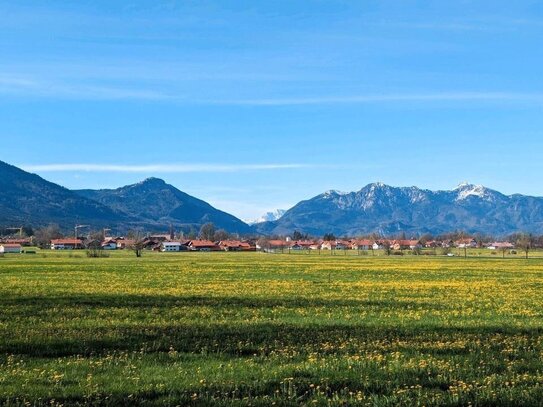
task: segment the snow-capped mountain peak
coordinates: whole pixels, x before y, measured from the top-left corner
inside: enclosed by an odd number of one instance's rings
[[[282,209],[278,209],[273,211],[267,212],[258,218],[257,219],[249,220],[246,221],[247,224],[252,225],[265,222],[274,221],[278,220],[279,219],[283,216],[286,211],[287,210]]]
[[[490,198],[490,192],[487,188],[482,185],[477,185],[471,184],[467,182],[462,182],[464,183],[459,184],[455,190],[457,193],[457,200],[464,200],[471,196],[480,197],[478,198],[486,199]]]

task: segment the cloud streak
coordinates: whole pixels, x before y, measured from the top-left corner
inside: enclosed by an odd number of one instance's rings
[[[265,171],[294,169],[313,168],[314,166],[306,164],[293,163],[283,164],[157,164],[135,165],[121,165],[86,163],[68,163],[66,164],[53,164],[23,165],[19,166],[24,170],[32,172],[106,172],[129,173],[225,173],[249,171]]]
[[[140,100],[152,102],[165,102],[185,105],[238,106],[253,106],[257,107],[278,106],[358,104],[411,103],[475,102],[488,103],[520,103],[539,104],[543,103],[543,93],[504,92],[500,91],[444,91],[393,93],[376,93],[348,95],[336,95],[250,98],[234,98],[230,99],[214,98],[204,99],[196,97],[191,97],[190,93],[171,91],[166,92],[158,87],[153,86],[145,87],[115,86],[45,82],[25,77],[0,74],[0,94],[22,97],[32,97],[52,99],[83,100],[116,100],[121,101]]]
[[[299,105],[357,104],[368,103],[403,102],[461,102],[465,101],[526,102],[543,102],[543,94],[529,93],[485,92],[443,92],[441,93],[418,93],[396,94],[377,94],[334,97],[276,98],[250,99],[239,99],[208,101],[208,103],[222,105],[274,106]]]

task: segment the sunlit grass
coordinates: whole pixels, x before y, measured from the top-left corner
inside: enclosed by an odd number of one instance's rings
[[[257,405],[340,404],[387,405],[539,405],[543,399],[543,260],[372,256],[284,255],[217,253],[145,254],[142,259],[119,251],[104,259],[88,259],[82,254],[52,253],[0,258],[0,403],[11,405],[137,404],[158,405],[194,404]]]

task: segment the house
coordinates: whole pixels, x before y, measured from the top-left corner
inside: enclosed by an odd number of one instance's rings
[[[303,250],[306,248],[297,242],[289,242],[289,249],[292,250],[298,251]]]
[[[390,248],[392,244],[389,240],[383,239],[379,239],[381,240],[377,240],[373,245],[373,249],[376,250],[378,250],[388,248]]]
[[[218,245],[219,246],[221,250],[228,251],[252,251],[256,250],[256,247],[249,242],[245,242],[234,240],[228,240],[224,241],[220,241]]]
[[[242,243],[241,241],[233,240],[227,240],[223,241],[220,241],[218,245],[222,250],[227,251],[241,251],[242,249]]]
[[[392,248],[395,250],[409,250],[407,249],[413,250],[418,248],[422,248],[422,246],[418,240],[395,240],[393,243]]]
[[[256,245],[254,242],[246,241],[242,241],[240,247],[242,252],[243,251],[256,251]]]
[[[286,241],[275,239],[277,240],[272,240],[268,241],[268,244],[270,248],[276,249],[280,248],[279,249],[285,248],[290,240]]]
[[[122,238],[124,239],[116,239],[117,250],[118,249],[122,250],[124,249],[132,247],[135,243],[135,240],[130,239],[126,239]]]
[[[488,247],[489,250],[507,250],[514,249],[515,247],[512,243],[506,242],[493,242],[495,243],[491,243]]]
[[[478,244],[477,245],[477,241],[473,238],[463,238],[465,239],[460,239],[455,242],[455,246],[458,248],[476,248]]]
[[[309,247],[310,250],[321,250],[321,246],[323,244],[320,242],[316,242],[312,243]]]
[[[79,239],[69,238],[67,239],[55,239],[51,240],[51,250],[66,250],[83,249],[83,244],[81,240]]]
[[[104,250],[117,250],[117,243],[115,239],[108,238],[101,242],[101,248]]]
[[[9,253],[21,253],[22,251],[22,246],[19,244],[7,243],[3,243],[1,244],[0,245],[0,254]]]
[[[344,240],[340,241],[336,241],[336,245],[335,249],[338,250],[346,250],[351,249],[351,247],[352,243],[349,241]]]
[[[193,240],[188,243],[188,246],[189,250],[196,251],[217,251],[222,249],[212,241],[204,240]]]
[[[141,242],[141,247],[147,250],[154,250],[155,248],[159,248],[162,241],[160,240],[155,240],[148,237],[145,237]]]
[[[372,241],[367,239],[363,239],[361,240],[356,240],[352,242],[351,248],[354,250],[377,250],[374,248],[375,242]]]
[[[289,248],[292,250],[309,250],[310,248],[313,244],[313,242],[309,241],[296,241],[294,242],[289,242]]]
[[[351,248],[352,243],[348,241],[342,241],[339,240],[335,241],[326,241],[321,244],[321,249],[326,250],[346,250]]]
[[[7,237],[9,238],[2,238],[0,239],[0,243],[13,244],[18,244],[22,246],[31,246],[32,244],[32,238],[11,238]]]
[[[321,245],[321,249],[324,250],[335,250],[336,246],[336,242],[334,241],[324,241]]]
[[[181,251],[182,243],[180,242],[167,242],[165,241],[160,244],[160,249],[158,249],[162,252],[177,252]]]

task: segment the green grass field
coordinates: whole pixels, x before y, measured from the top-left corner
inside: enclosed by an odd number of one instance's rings
[[[357,405],[384,406],[442,405],[517,406],[543,405],[543,259],[443,258],[424,256],[335,256],[214,253],[146,254],[138,260],[132,253],[115,252],[108,258],[85,258],[84,254],[50,253],[46,255],[8,255],[0,259],[0,405]]]

